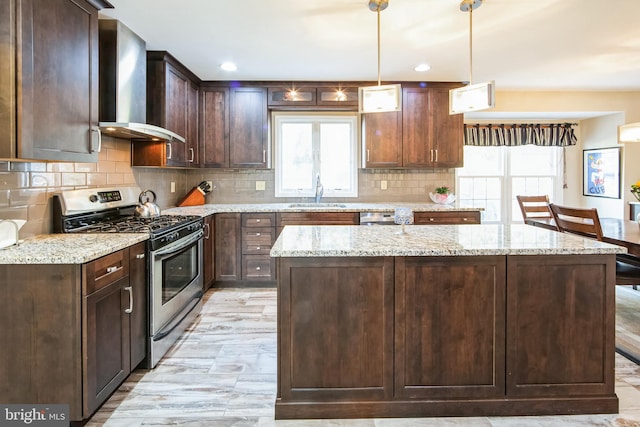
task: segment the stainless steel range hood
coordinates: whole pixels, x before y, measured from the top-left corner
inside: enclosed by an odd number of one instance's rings
[[[185,142],[185,138],[164,128],[146,123],[146,76],[147,72],[146,59],[146,42],[118,20],[100,19],[99,24],[99,126],[104,135],[135,140],[150,141],[176,141]]]

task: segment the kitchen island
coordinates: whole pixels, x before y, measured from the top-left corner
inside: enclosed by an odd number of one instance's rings
[[[276,419],[315,418],[356,418],[617,413],[619,403],[614,391],[615,254],[627,251],[617,246],[526,225],[406,226],[407,234],[400,234],[401,226],[371,227],[345,226],[287,226],[270,251],[278,266],[278,390],[275,408]]]

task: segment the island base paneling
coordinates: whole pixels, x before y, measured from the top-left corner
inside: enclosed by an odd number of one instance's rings
[[[278,258],[278,391],[275,407],[275,419],[547,415],[617,413],[619,402],[614,390],[615,255],[546,255],[526,256],[508,255],[445,257],[362,257],[326,258],[322,257]]]

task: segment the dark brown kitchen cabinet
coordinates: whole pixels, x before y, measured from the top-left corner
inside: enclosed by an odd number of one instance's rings
[[[275,213],[244,213],[242,217],[241,237],[242,241],[242,280],[251,281],[275,280],[275,260],[268,255],[276,237],[275,218]]]
[[[363,163],[366,168],[442,168],[461,167],[463,163],[463,115],[448,115],[448,90],[454,86],[446,85],[430,87],[403,87],[402,111],[370,114],[363,115]]]
[[[186,162],[188,167],[199,167],[199,148],[200,144],[199,137],[200,115],[199,113],[200,109],[200,90],[196,83],[190,81],[187,86],[187,120],[186,143]]]
[[[356,110],[358,105],[358,87],[344,87],[339,83],[333,83],[325,86],[317,86],[289,84],[268,87],[268,106],[277,108],[286,107],[283,109],[294,109],[301,107],[308,110],[308,107],[319,107],[323,109],[326,107],[339,110]]]
[[[205,291],[211,287],[215,279],[215,230],[214,215],[209,215],[204,218],[204,223],[203,230],[204,228],[203,248],[203,270],[204,274],[203,281],[203,286]]]
[[[268,87],[268,106],[316,106],[316,87],[307,87],[277,86],[277,87]]]
[[[395,394],[399,399],[476,398],[500,397],[505,395],[505,280],[506,263],[504,257],[397,257],[396,261],[395,290]]]
[[[414,224],[418,225],[449,224],[481,224],[481,215],[479,211],[453,211],[449,212],[445,211],[434,212],[414,212]]]
[[[0,158],[10,158],[84,162],[97,162],[100,146],[98,126],[98,9],[111,6],[102,0],[53,0],[47,1],[25,0],[5,0],[0,6],[0,104]]]
[[[175,140],[164,143],[134,143],[133,166],[151,166],[184,167],[192,166],[191,157],[196,161],[196,152],[198,144],[198,93],[199,79],[171,55],[165,51],[147,51],[147,119],[148,123],[165,128],[185,138],[185,142]],[[193,154],[188,150],[194,148]]]
[[[3,329],[3,346],[13,350],[0,353],[0,400],[4,403],[20,403],[47,404],[52,402],[69,403],[70,421],[87,420],[140,362],[145,357],[147,333],[146,288],[147,279],[145,251],[145,242],[131,246],[84,264],[0,265],[0,281],[4,294],[0,307],[0,324],[16,326]]]
[[[463,115],[448,115],[448,94],[449,88],[433,88],[403,88],[402,130],[403,134],[403,166],[411,168],[431,167],[440,168],[461,167],[463,163]]]
[[[230,126],[230,152],[229,168],[268,168],[268,135],[267,112],[267,89],[263,87],[236,87],[230,89]]]
[[[220,168],[229,167],[229,89],[225,87],[211,87],[203,85],[201,89],[202,103],[200,147],[200,166],[204,168]]]
[[[381,112],[383,113],[362,114],[364,151],[363,155],[365,168],[392,168],[403,166],[402,159],[403,148],[402,141],[402,112]]]
[[[215,215],[215,281],[237,281],[241,279],[242,275],[242,267],[241,258],[242,254],[241,247],[241,213],[223,213]]]

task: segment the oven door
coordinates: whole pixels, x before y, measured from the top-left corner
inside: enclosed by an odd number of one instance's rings
[[[159,334],[168,334],[167,327],[174,328],[186,314],[186,310],[191,311],[201,299],[203,294],[202,259],[203,254],[202,229],[196,232],[150,253],[151,268],[150,275],[151,290],[150,295],[151,319],[151,335],[157,340]]]

